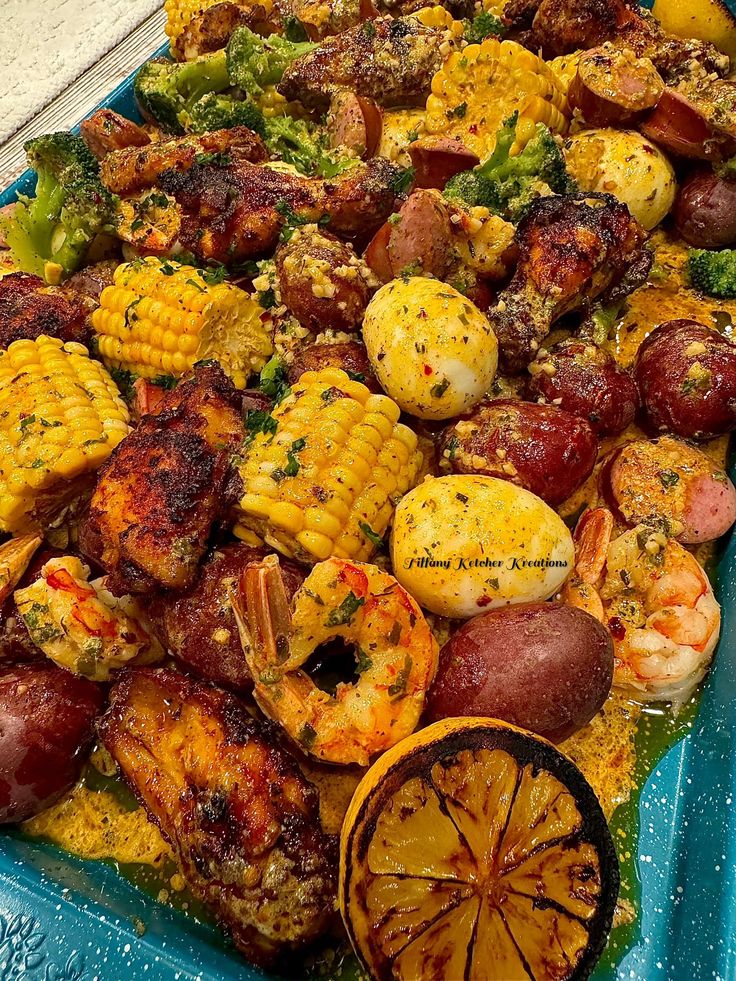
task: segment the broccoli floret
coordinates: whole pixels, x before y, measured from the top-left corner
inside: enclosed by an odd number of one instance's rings
[[[446,198],[460,200],[471,206],[482,206],[512,221],[518,221],[526,208],[536,198],[550,193],[567,194],[575,189],[574,183],[567,173],[563,153],[549,129],[542,124],[537,124],[536,133],[519,154],[510,157],[510,151],[515,141],[518,111],[502,124],[497,136],[494,152],[485,162],[472,170],[456,175],[446,185],[444,192]]]
[[[501,37],[505,32],[505,26],[499,17],[487,11],[483,11],[471,19],[464,19],[464,38],[469,44],[480,43],[488,37],[494,36]]]
[[[693,287],[710,296],[723,299],[736,299],[736,249],[725,249],[720,251],[698,250],[689,250],[688,257],[688,269],[691,283]]]
[[[13,213],[3,223],[6,240],[18,265],[22,270],[44,276],[46,262],[57,263],[65,275],[73,272],[79,265],[91,241],[99,232],[111,229],[116,198],[100,182],[98,163],[80,137],[63,131],[29,140],[24,146],[29,165],[38,174],[34,197],[20,195]]]
[[[197,134],[220,129],[227,129],[239,126],[245,126],[262,136],[266,136],[263,113],[258,106],[251,102],[239,100],[228,94],[223,95],[212,92],[204,96],[192,106],[189,122],[189,129]]]
[[[736,181],[736,156],[734,156],[721,163],[716,163],[714,166],[715,173],[720,177],[726,180]]]
[[[225,51],[220,51],[201,56],[191,61],[181,63],[157,60],[146,63],[137,74],[134,85],[135,98],[144,117],[172,133],[181,135],[188,128],[191,112],[196,103],[209,93],[221,92],[230,86]]]
[[[322,141],[318,130],[306,121],[287,116],[266,118],[264,140],[271,154],[278,159],[292,165],[304,174],[311,175],[316,172],[323,152]]]
[[[264,38],[254,33],[244,25],[234,31],[227,46],[227,66],[231,84],[239,86],[252,98],[262,94],[265,86],[278,83],[289,65],[296,59],[314,49],[317,45],[311,42],[294,42],[277,35]]]

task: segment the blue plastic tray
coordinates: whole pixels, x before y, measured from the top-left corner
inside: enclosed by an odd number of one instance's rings
[[[736,539],[732,535],[717,568],[724,617],[722,639],[700,706],[688,734],[668,751],[646,781],[640,793],[638,855],[634,864],[640,881],[640,912],[630,947],[615,967],[599,966],[594,976],[598,981],[615,978],[630,981],[731,981],[736,978],[736,755],[731,733],[736,729]],[[264,975],[248,966],[216,930],[150,898],[105,863],[80,860],[50,845],[0,833],[0,980],[7,981],[174,981],[181,979],[256,981]],[[100,104],[139,119],[132,99],[132,75]],[[17,191],[31,191],[33,180],[27,173],[0,196],[0,206],[14,200]],[[146,930],[141,936],[135,927],[142,923]]]

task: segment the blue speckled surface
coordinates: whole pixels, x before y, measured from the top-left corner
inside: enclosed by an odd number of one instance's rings
[[[736,980],[736,796],[733,734],[736,724],[736,540],[732,536],[719,567],[724,620],[719,652],[691,730],[659,763],[641,791],[637,871],[641,881],[641,909],[639,938],[613,971],[598,969],[595,981],[706,981]],[[0,835],[0,980],[7,981],[174,981],[183,979],[255,981],[262,977],[221,940],[219,932],[151,899],[103,863],[79,860],[51,846]],[[101,103],[135,117],[130,79]],[[0,196],[0,206],[15,199],[16,190],[30,191],[33,182],[24,177]],[[135,930],[140,923],[146,927],[141,937]]]

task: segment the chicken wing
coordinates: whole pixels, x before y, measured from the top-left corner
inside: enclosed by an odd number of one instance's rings
[[[87,342],[89,334],[87,318],[94,306],[83,296],[70,289],[49,286],[39,277],[21,272],[15,272],[0,278],[0,351],[18,339],[34,340],[42,334],[68,341]]]
[[[255,548],[242,543],[232,543],[214,549],[203,563],[196,583],[184,593],[167,592],[155,596],[145,608],[154,630],[164,646],[193,674],[229,689],[245,692],[252,690],[253,682],[243,652],[228,592],[237,586],[241,574],[248,565],[261,561],[269,551],[264,548]],[[280,563],[289,599],[305,579],[306,573],[294,564],[284,560]]]
[[[295,60],[286,70],[277,88],[288,100],[299,100],[308,108],[326,108],[336,90],[349,88],[385,107],[423,102],[430,91],[432,78],[444,59],[440,49],[444,39],[442,32],[426,27],[413,17],[382,17],[366,21],[325,41],[312,51]]]
[[[403,171],[382,157],[351,168],[334,180],[311,178],[245,163],[229,166],[196,166],[184,173],[170,171],[161,175],[158,182],[161,188],[176,198],[184,213],[180,237],[181,244],[202,260],[211,259],[226,263],[263,256],[274,250],[282,228],[295,218],[300,223],[326,221],[330,230],[345,237],[370,236],[393,210],[397,198],[396,183]]]
[[[170,670],[141,669],[130,671],[112,690],[110,708],[97,728],[104,744],[120,767],[125,778],[173,848],[183,875],[193,893],[212,908],[247,958],[262,967],[272,964],[279,953],[317,936],[335,912],[336,866],[335,842],[320,827],[317,794],[267,723],[254,720],[235,697]]]
[[[219,366],[203,365],[195,368],[195,376],[166,394],[155,415],[145,416],[136,430],[123,440],[100,470],[88,511],[80,529],[80,545],[85,553],[109,573],[107,588],[115,594],[140,593],[159,587],[183,590],[193,582],[213,524],[225,507],[225,487],[231,454],[244,438],[240,396]]]
[[[177,45],[177,56],[179,60],[191,60],[201,55],[219,50],[226,46],[232,34],[238,27],[246,26],[257,34],[268,35],[274,32],[275,26],[272,18],[265,6],[259,3],[232,2],[234,0],[224,0],[211,6],[199,9],[191,19],[183,31]]]
[[[700,65],[708,72],[726,75],[729,69],[729,58],[708,42],[690,38],[684,39],[667,34],[655,19],[631,0],[510,0],[503,10],[503,18],[510,30],[510,36],[535,52],[541,50],[545,59],[595,47],[607,41],[634,51],[637,56],[650,58],[666,79],[685,68]]]
[[[187,171],[202,157],[223,154],[233,161],[244,160],[258,163],[268,159],[268,152],[260,137],[247,127],[240,126],[230,129],[218,130],[195,136],[178,137],[154,143],[144,147],[133,147],[109,152],[100,163],[100,174],[102,181],[109,190],[116,194],[127,195],[153,185],[164,170]]]
[[[623,204],[610,195],[600,194],[540,198],[534,202],[517,228],[516,241],[519,251],[519,259],[514,276],[488,315],[498,340],[502,363],[508,372],[520,372],[534,358],[541,342],[549,332],[553,322],[567,312],[584,309],[594,299],[616,284],[622,282],[629,268],[640,262],[645,233]]]

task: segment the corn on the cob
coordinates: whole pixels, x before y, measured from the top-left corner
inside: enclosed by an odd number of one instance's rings
[[[78,495],[95,469],[99,467],[128,432],[128,411],[111,377],[102,365],[91,359],[83,345],[42,335],[36,340],[17,340],[0,353],[0,529],[4,531],[25,531],[46,524]]]
[[[149,379],[165,376],[180,377],[188,373],[197,361],[209,358],[216,359],[237,387],[244,388],[250,375],[262,367],[273,351],[269,334],[270,315],[246,292],[228,283],[207,284],[207,275],[192,267],[148,257],[118,266],[114,275],[114,284],[102,291],[99,307],[93,312],[92,321],[96,333],[99,353],[106,365]]]
[[[546,62],[549,68],[556,77],[559,86],[566,96],[570,85],[576,75],[580,59],[583,53],[580,49],[572,53],[560,56]]]
[[[165,29],[166,33],[170,40],[173,53],[178,56],[182,54],[178,45],[179,39],[194,18],[197,17],[210,7],[223,1],[221,0],[165,0],[164,7],[167,18]],[[273,7],[273,0],[252,0],[265,9],[265,13],[269,14]],[[236,0],[237,5],[246,7],[252,5],[244,0]]]
[[[488,38],[479,45],[470,45],[461,52],[453,52],[432,79],[432,90],[427,99],[426,131],[431,134],[458,137],[483,160],[493,152],[497,132],[504,120],[518,109],[519,117],[516,132],[515,152],[523,148],[534,134],[536,123],[544,123],[554,132],[563,133],[567,130],[566,97],[555,75],[542,59],[514,42]]]
[[[399,407],[386,396],[371,394],[365,386],[350,379],[341,369],[327,368],[317,372],[305,372],[270,417],[259,412],[245,420],[251,432],[238,467],[243,484],[235,533],[244,537],[245,531],[256,532],[263,540],[286,555],[311,563],[333,556],[367,561],[389,525],[396,503],[414,484],[423,459],[414,433],[399,422]]]
[[[464,31],[464,26],[462,22],[453,18],[449,11],[442,6],[438,5],[422,7],[411,15],[421,22],[424,26],[437,29],[443,31],[448,31],[451,38],[456,39],[462,38]]]
[[[288,116],[296,118],[305,118],[309,115],[300,102],[289,101],[277,91],[276,85],[265,85],[262,94],[255,99],[265,118]]]

